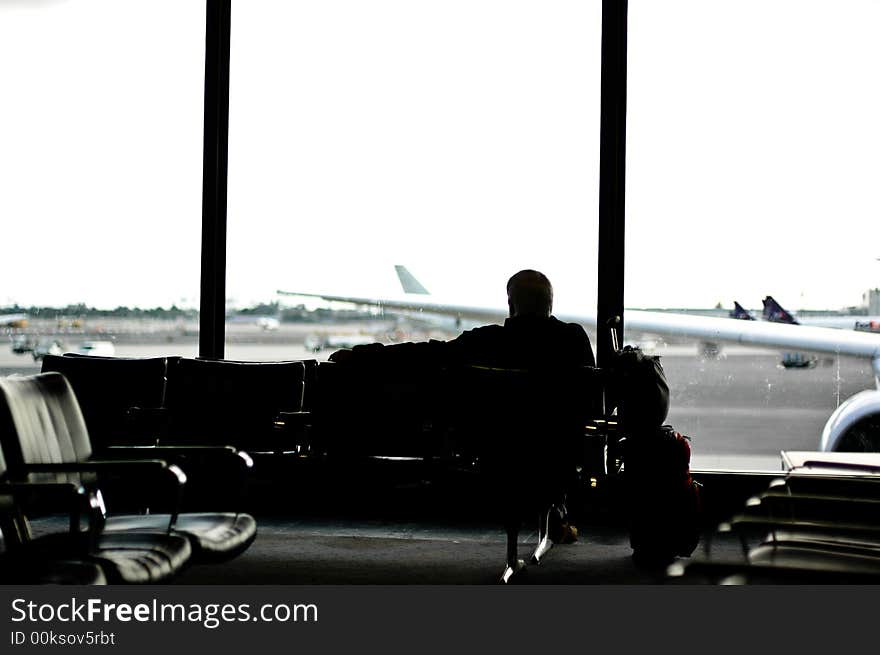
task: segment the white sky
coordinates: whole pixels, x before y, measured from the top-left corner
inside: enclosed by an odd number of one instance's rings
[[[275,288],[381,295],[398,292],[392,264],[404,263],[434,292],[466,302],[503,301],[503,282],[519,267],[541,268],[553,279],[559,310],[594,308],[598,178],[600,1],[433,0],[233,1],[230,143],[228,295],[239,304],[274,299]],[[880,85],[876,84],[880,52],[880,0],[630,0],[627,306],[731,306],[734,298],[753,308],[769,292],[791,309],[857,304],[866,288],[880,285]],[[72,0],[35,3],[0,1],[0,304],[196,305],[199,286],[204,0]]]

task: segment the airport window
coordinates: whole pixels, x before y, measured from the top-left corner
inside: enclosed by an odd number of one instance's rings
[[[0,105],[0,177],[3,181],[0,208],[4,221],[0,315],[27,313],[27,327],[5,327],[20,352],[11,354],[3,347],[1,370],[32,370],[40,365],[30,356],[57,349],[119,355],[195,354],[197,349],[201,202],[202,115],[204,74],[205,2],[170,0],[146,3],[97,0],[90,2],[16,2],[0,4],[0,87],[4,100]]]
[[[760,320],[765,297],[771,296],[804,324],[837,325],[840,339],[859,322],[870,327],[868,300],[879,276],[876,178],[880,175],[879,89],[873,81],[880,55],[876,34],[880,21],[880,4],[858,0],[838,2],[793,2],[786,0],[730,2],[632,0],[629,4],[627,178],[626,307],[680,312],[683,308],[726,317],[737,301]],[[777,469],[780,449],[817,450],[824,423],[837,406],[858,391],[875,387],[870,359],[755,345],[734,345],[706,338],[640,333],[628,325],[628,338],[662,355],[672,388],[671,422],[692,436],[695,465]]]
[[[226,356],[231,359],[325,358],[334,348],[363,341],[450,338],[472,323],[422,314],[377,314],[375,309],[274,294],[277,289],[367,298],[392,298],[404,295],[394,265],[403,265],[434,298],[456,304],[505,306],[505,281],[523,267],[543,270],[554,283],[558,314],[595,313],[596,298],[601,2],[514,3],[487,0],[434,3],[399,1],[316,3],[259,1],[233,2],[231,40],[227,296],[229,304]]]

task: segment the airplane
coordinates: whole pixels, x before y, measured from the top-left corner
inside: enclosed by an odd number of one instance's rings
[[[793,315],[783,308],[772,296],[768,295],[762,300],[763,306],[763,317],[765,321],[794,325],[800,325],[800,322],[793,317]]]
[[[23,328],[27,326],[29,315],[22,313],[17,313],[15,314],[10,314],[0,315],[0,327]]]
[[[820,450],[837,451],[850,428],[872,417],[880,417],[880,335],[860,331],[805,325],[794,328],[790,325],[768,320],[763,321],[628,309],[625,313],[625,323],[628,330],[660,335],[690,338],[705,343],[721,342],[780,349],[784,351],[815,353],[836,356],[847,356],[871,360],[876,388],[859,392],[839,405],[826,424],[820,442]],[[324,300],[374,306],[396,310],[425,312],[482,322],[501,322],[509,315],[507,304],[465,305],[436,299],[430,294],[419,292],[393,297],[360,297],[322,293],[309,293],[278,290],[278,295],[320,298]],[[582,324],[587,328],[596,329],[597,318],[595,313],[555,314],[560,320]],[[418,282],[405,267],[398,265],[396,269],[405,289],[413,281]]]
[[[743,308],[738,301],[734,301],[734,309],[729,312],[729,318],[741,320],[747,320],[752,321],[756,320],[749,311]]]
[[[767,321],[795,325],[809,325],[829,328],[846,329],[870,332],[880,332],[880,316],[839,315],[835,316],[805,316],[797,317],[783,308],[773,297],[768,295],[763,301],[764,308],[762,316]]]

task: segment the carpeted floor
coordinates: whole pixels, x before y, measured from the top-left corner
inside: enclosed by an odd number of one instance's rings
[[[359,585],[474,585],[497,584],[504,566],[505,538],[500,528],[484,523],[363,519],[258,517],[258,537],[244,553],[226,563],[190,564],[172,581],[177,584],[290,585],[306,584]],[[539,585],[623,584],[656,584],[666,582],[666,566],[651,567],[637,566],[633,561],[627,533],[623,528],[597,524],[579,525],[579,537],[576,543],[555,546],[540,565],[529,564],[523,573],[513,579],[516,584]],[[34,520],[31,526],[35,535],[67,530],[67,521],[59,516]],[[520,536],[519,556],[527,562],[537,543],[536,530],[524,530]],[[738,547],[734,542],[721,540],[714,543],[713,558],[720,555],[738,559]],[[693,557],[698,559],[704,557],[699,547]]]
[[[243,555],[223,565],[192,565],[175,580],[179,584],[493,584],[497,582],[503,568],[505,545],[502,530],[484,526],[456,526],[371,522],[334,522],[260,519],[257,539]],[[638,569],[633,563],[626,533],[618,529],[596,528],[583,529],[577,543],[555,546],[541,565],[530,565],[517,582],[524,584],[628,584],[653,583],[661,581],[663,571]],[[528,560],[537,542],[536,533],[521,534],[520,557]]]

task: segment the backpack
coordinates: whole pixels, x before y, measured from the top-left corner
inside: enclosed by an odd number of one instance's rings
[[[607,408],[609,412],[616,406],[622,424],[629,430],[641,430],[657,428],[662,425],[667,416],[669,408],[669,386],[659,356],[647,356],[638,348],[627,346],[615,352],[609,372],[607,391]]]

